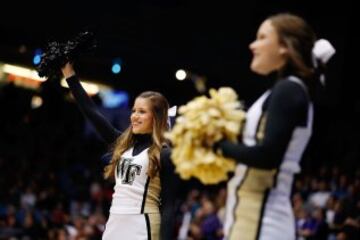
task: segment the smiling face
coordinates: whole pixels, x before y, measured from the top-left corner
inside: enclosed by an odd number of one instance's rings
[[[286,57],[287,49],[280,44],[279,40],[278,35],[270,20],[266,20],[260,25],[255,41],[251,43],[249,47],[253,54],[253,58],[251,64],[251,70],[261,75],[265,75],[269,74],[274,71],[279,70],[285,65],[286,61]]]
[[[150,100],[145,98],[139,97],[135,99],[135,102],[132,110],[131,119],[132,134],[144,134],[151,133],[153,130],[153,119],[152,106]]]

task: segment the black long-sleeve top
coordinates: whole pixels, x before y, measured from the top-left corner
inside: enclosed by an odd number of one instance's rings
[[[162,240],[172,239],[175,222],[175,201],[177,197],[177,192],[181,183],[179,176],[175,174],[175,168],[170,159],[171,151],[170,147],[164,147],[160,154],[160,165],[161,167],[160,172],[161,190],[160,194],[161,204],[160,208],[161,214],[161,225],[160,236]],[[112,126],[110,122],[100,113],[95,104],[83,88],[77,76],[73,76],[66,79],[66,80],[73,95],[80,109],[87,119],[89,119],[103,139],[109,146],[114,143],[116,139],[120,136],[121,132]],[[136,155],[140,153],[145,149],[151,146],[152,142],[152,137],[148,134],[137,134],[135,137],[135,141],[132,154]]]
[[[277,81],[276,83],[267,99],[262,106],[262,110],[267,116],[265,127],[264,137],[262,141],[254,146],[247,146],[241,143],[235,143],[225,140],[221,141],[216,144],[216,147],[221,149],[224,155],[225,156],[236,160],[249,166],[264,169],[273,169],[279,167],[292,135],[294,128],[298,126],[304,126],[307,122],[307,118],[309,102],[309,97],[300,84],[284,79]]]

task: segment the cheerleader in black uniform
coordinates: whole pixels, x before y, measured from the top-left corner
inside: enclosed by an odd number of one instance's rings
[[[168,127],[168,101],[158,92],[144,92],[136,98],[131,115],[131,125],[122,133],[113,127],[98,110],[81,85],[71,64],[67,63],[61,70],[82,112],[94,125],[102,137],[109,145],[113,145],[113,152],[111,161],[105,169],[105,177],[115,179],[115,184],[110,213],[103,236],[103,240],[116,240],[120,239],[139,240],[145,240],[172,239],[174,223],[174,204],[176,196],[176,190],[179,185],[179,178],[174,173],[174,167],[170,160],[170,150],[164,137],[164,133]],[[160,210],[160,198],[162,202]]]
[[[215,146],[216,150],[220,149],[225,156],[234,159],[238,162],[234,177],[228,182],[228,194],[226,206],[225,239],[238,240],[252,240],[257,239],[266,240],[288,240],[295,239],[295,229],[290,197],[291,190],[294,174],[300,171],[300,160],[312,134],[313,112],[313,106],[312,102],[314,86],[319,79],[318,67],[326,62],[335,51],[325,39],[317,41],[314,32],[302,18],[289,14],[278,14],[265,20],[258,29],[256,40],[249,45],[253,55],[251,70],[261,75],[277,74],[278,79],[272,88],[266,91],[250,108],[247,113],[245,126],[242,135],[242,143],[235,144],[225,140],[218,142]]]

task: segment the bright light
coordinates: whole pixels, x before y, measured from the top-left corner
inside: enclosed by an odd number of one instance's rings
[[[122,69],[121,64],[122,66],[122,59],[118,57],[119,58],[114,58],[112,64],[113,62],[112,67],[111,69],[113,74],[118,74],[120,73]]]
[[[126,106],[127,108],[129,101],[129,96],[127,92],[123,91],[108,89],[109,90],[101,90],[100,93],[100,98],[101,96],[103,106],[107,108],[113,108],[117,107]]]
[[[81,82],[81,84],[85,90],[89,95],[94,95],[98,93],[99,91],[99,87],[95,84],[85,82]],[[68,85],[65,79],[62,79],[61,82],[61,86],[68,88]]]
[[[177,71],[175,75],[176,75],[176,78],[180,81],[186,80],[184,79],[188,76],[187,75],[186,71],[185,71],[181,69]]]
[[[38,65],[41,61],[42,50],[40,49],[36,49],[35,52],[33,60],[33,64],[36,65]]]
[[[117,74],[121,72],[121,65],[118,63],[114,63],[116,64],[113,64],[112,68],[112,72],[115,74]]]
[[[33,109],[38,108],[41,106],[42,106],[43,102],[42,98],[38,96],[33,96],[31,102],[31,106]]]
[[[41,61],[41,56],[39,55],[35,55],[33,59],[33,63],[34,65],[38,65]]]
[[[22,77],[28,78],[42,82],[46,81],[46,79],[44,76],[43,78],[39,77],[37,72],[35,70],[31,70],[27,68],[17,66],[8,64],[4,64],[3,68],[3,72],[14,75]]]

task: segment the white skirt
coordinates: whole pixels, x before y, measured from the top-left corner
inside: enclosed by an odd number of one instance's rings
[[[106,224],[105,230],[102,237],[102,240],[157,240],[159,239],[160,223],[160,214],[113,214],[111,212],[109,218]]]

